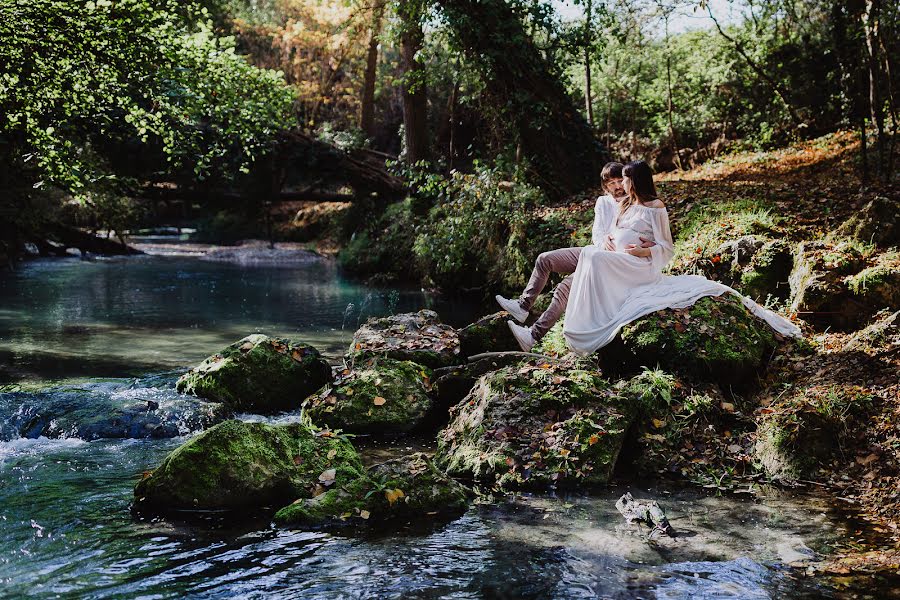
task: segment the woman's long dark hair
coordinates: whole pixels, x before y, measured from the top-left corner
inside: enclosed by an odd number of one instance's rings
[[[623,169],[623,177],[630,179],[630,187],[628,196],[621,203],[621,212],[623,212],[631,206],[640,202],[642,203],[651,202],[658,198],[657,193],[653,179],[653,172],[649,164],[641,160],[628,162]]]

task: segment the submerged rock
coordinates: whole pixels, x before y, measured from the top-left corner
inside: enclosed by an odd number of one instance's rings
[[[385,357],[397,360],[408,360],[433,368],[461,363],[459,336],[453,328],[440,322],[437,314],[430,310],[422,310],[416,313],[408,313],[379,318],[370,318],[354,335],[349,354],[352,361],[364,360],[375,357]]]
[[[236,410],[265,414],[299,408],[304,399],[331,380],[331,368],[314,347],[285,339],[273,338],[260,334],[252,334],[229,346],[219,353],[209,357],[197,367],[182,376],[177,383],[177,390],[226,404]]]
[[[276,523],[289,524],[321,525],[342,522],[354,524],[385,522],[400,519],[427,520],[436,516],[460,513],[466,509],[468,492],[464,487],[439,471],[425,454],[416,453],[375,465],[369,469],[366,475],[342,486],[335,486],[322,494],[312,498],[298,500],[278,511],[275,516]]]
[[[776,334],[767,324],[750,313],[736,296],[728,294],[722,296],[701,298],[694,305],[681,309],[663,309],[624,326],[620,333],[621,344],[613,344],[602,351],[602,361],[607,364],[619,361],[630,367],[659,365],[665,370],[721,383],[737,383],[755,374],[764,366],[776,344]]]
[[[482,376],[466,398],[451,410],[452,421],[439,435],[436,462],[452,476],[468,478],[505,488],[590,485],[608,482],[635,410],[629,402],[617,394],[597,372],[536,362],[506,367]]]
[[[307,413],[314,422],[353,433],[371,433],[380,434],[403,433],[419,428],[430,414],[433,404],[428,394],[431,370],[413,362],[381,358],[357,362],[317,394],[307,399]]]
[[[345,485],[361,476],[363,467],[358,454],[350,443],[327,432],[318,434],[302,424],[274,425],[229,420],[215,426],[190,440],[169,454],[155,470],[145,474],[134,490],[136,510],[162,513],[170,511],[253,508],[283,505],[297,498],[309,498],[332,487]]]
[[[514,351],[520,349],[507,324],[512,319],[507,311],[500,311],[483,317],[458,331],[461,352],[464,357],[469,357],[486,352],[507,351]]]
[[[115,381],[51,387],[26,393],[22,392],[0,393],[0,439],[27,438],[74,438],[88,440],[111,438],[171,438],[203,430],[229,417],[231,412],[224,404],[207,402],[177,394],[171,389],[158,388],[132,389],[129,382]]]

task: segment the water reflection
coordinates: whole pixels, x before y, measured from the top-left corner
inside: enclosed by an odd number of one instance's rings
[[[25,263],[15,272],[0,275],[0,380],[64,377],[82,375],[115,376],[133,375],[195,363],[220,347],[255,331],[305,340],[334,358],[343,354],[355,328],[369,316],[434,306],[448,322],[463,321],[473,313],[465,303],[440,304],[416,290],[374,289],[342,278],[331,261],[295,266],[242,266],[187,257],[142,256],[84,262],[77,259],[38,260]]]

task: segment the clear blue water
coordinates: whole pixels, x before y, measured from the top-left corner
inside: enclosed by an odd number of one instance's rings
[[[12,433],[0,440],[0,597],[131,598],[726,598],[839,597],[814,582],[796,578],[783,565],[828,552],[834,542],[847,536],[847,527],[822,498],[788,495],[772,489],[763,501],[711,497],[692,490],[630,487],[636,495],[660,499],[681,538],[647,541],[647,531],[623,522],[613,504],[626,487],[614,487],[592,496],[523,495],[475,505],[459,519],[383,533],[355,534],[275,528],[265,521],[188,523],[134,520],[129,510],[134,482],[186,438],[100,440],[21,438]],[[0,277],[0,372],[7,382],[19,382],[17,396],[0,393],[0,421],[11,422],[18,405],[48,402],[65,394],[65,401],[89,408],[114,397],[176,401],[173,385],[179,368],[197,362],[227,343],[256,331],[308,340],[336,360],[343,352],[357,323],[367,315],[432,307],[459,324],[468,317],[463,309],[452,311],[418,292],[368,288],[343,279],[331,264],[283,268],[245,268],[181,257],[141,257],[91,262],[72,260],[35,261]],[[56,387],[35,389],[51,379]]]

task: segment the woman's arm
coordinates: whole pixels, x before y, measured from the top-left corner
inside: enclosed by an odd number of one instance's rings
[[[669,219],[667,211],[663,209],[654,211],[651,219],[654,239],[656,241],[656,245],[649,248],[651,260],[654,267],[661,270],[670,262],[674,254],[674,244],[671,233]]]

